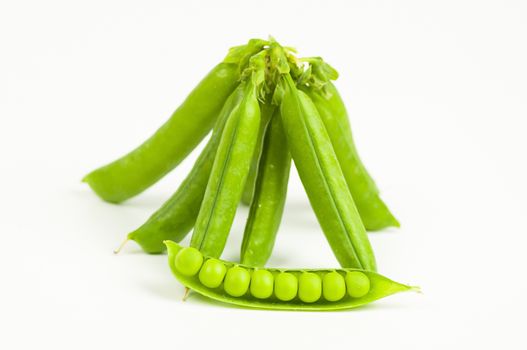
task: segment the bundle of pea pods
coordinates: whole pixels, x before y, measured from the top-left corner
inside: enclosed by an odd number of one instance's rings
[[[337,71],[319,57],[298,58],[293,48],[281,46],[275,39],[268,40],[252,39],[247,44],[231,48],[225,59],[211,70],[167,121],[148,140],[126,155],[88,174],[83,180],[105,201],[119,203],[142,192],[174,168],[212,131],[210,138],[187,176],[173,195],[141,226],[129,234],[123,244],[130,240],[137,242],[146,253],[161,253],[168,250],[169,265],[174,275],[187,289],[223,302],[257,308],[302,310],[331,310],[353,308],[401,291],[419,290],[415,287],[396,282],[378,274],[374,254],[366,232],[400,225],[381,198],[378,189],[360,159],[353,141],[346,108],[333,82],[338,76]],[[321,228],[342,268],[330,269],[301,269],[295,270],[265,267],[273,248],[282,217],[292,160],[295,166]],[[220,260],[240,202],[250,206],[242,243],[239,263]],[[182,247],[179,243],[192,231],[190,247]]]

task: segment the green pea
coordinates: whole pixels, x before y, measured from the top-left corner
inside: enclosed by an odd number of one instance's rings
[[[220,286],[226,274],[227,270],[225,265],[219,260],[211,258],[206,261],[205,262],[199,273],[199,279],[201,283],[205,286],[209,288],[216,288]]]
[[[250,290],[251,294],[255,297],[261,299],[265,299],[270,297],[273,292],[273,288],[274,278],[272,273],[266,270],[261,269],[253,272],[251,279]]]
[[[203,262],[203,257],[199,250],[191,247],[187,247],[180,250],[176,256],[175,261],[175,266],[178,271],[182,274],[188,276],[192,276],[198,273]]]
[[[322,291],[322,282],[320,277],[316,273],[308,272],[303,272],[299,278],[299,297],[303,302],[310,303],[317,301],[321,297]]]
[[[280,300],[285,301],[289,301],[295,298],[298,290],[298,281],[295,275],[286,272],[282,272],[277,275],[275,279],[275,283],[274,290],[275,296]]]
[[[346,285],[344,277],[336,271],[334,271],[324,275],[322,284],[323,290],[323,295],[326,300],[331,301],[337,301],[343,298],[346,292]]]
[[[248,290],[251,278],[250,273],[244,268],[238,266],[234,266],[229,269],[226,274],[224,284],[224,288],[227,293],[232,296],[237,297],[244,295]]]
[[[345,278],[348,291],[348,293],[351,297],[358,298],[365,296],[369,292],[370,288],[370,281],[367,275],[359,271],[353,271],[347,273]]]

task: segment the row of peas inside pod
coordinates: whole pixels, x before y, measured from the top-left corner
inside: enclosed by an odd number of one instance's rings
[[[408,286],[391,280],[375,272],[356,269],[305,269],[297,270],[287,269],[257,268],[203,256],[199,250],[191,247],[182,247],[173,241],[167,241],[170,268],[177,279],[186,287],[210,298],[224,302],[249,307],[268,309],[299,310],[331,310],[348,309],[360,306],[395,293],[407,291],[419,291],[417,287]]]
[[[268,40],[252,39],[247,44],[232,48],[225,59],[204,78],[163,126],[141,145],[126,155],[88,174],[84,179],[101,198],[110,202],[119,203],[142,192],[178,165],[212,129],[210,138],[185,179],[173,195],[142,225],[127,235],[127,240],[135,240],[147,253],[161,253],[166,250],[165,241],[180,242],[192,231],[190,246],[209,258],[219,259],[223,252],[239,203],[250,205],[240,253],[241,265],[263,268],[271,255],[284,210],[292,159],[322,230],[341,267],[374,272],[377,268],[373,251],[366,232],[400,225],[379,195],[379,190],[360,159],[355,147],[345,106],[336,88],[331,81],[338,77],[337,71],[320,58],[298,58],[294,49],[282,46],[272,38]],[[325,275],[314,274],[323,281]],[[299,299],[303,289],[299,283]]]

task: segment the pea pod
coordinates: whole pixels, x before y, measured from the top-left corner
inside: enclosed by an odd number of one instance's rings
[[[237,107],[232,111],[226,123],[215,158],[211,173],[197,219],[191,241],[191,245],[209,256],[219,257],[223,250],[233,221],[236,210],[241,198],[253,156],[260,124],[260,111],[256,93],[256,83],[253,78],[244,83],[244,97]]]
[[[242,203],[246,205],[250,205],[255,192],[256,180],[258,172],[258,167],[260,159],[262,152],[264,137],[270,119],[274,111],[276,106],[270,104],[264,103],[260,104],[261,114],[261,118],[260,131],[258,135],[256,147],[252,160],[251,166],[246,183],[242,197]]]
[[[196,161],[192,169],[173,196],[168,200],[140,227],[128,235],[128,239],[136,241],[147,253],[162,253],[166,248],[163,241],[168,239],[179,242],[185,237],[195,224],[211,171],[219,142],[227,119],[234,108],[239,102],[243,96],[243,90],[240,85],[226,101],[220,113],[212,135],[206,146]]]
[[[165,124],[160,127],[152,136],[141,145],[126,155],[108,164],[89,173],[83,180],[105,201],[119,203],[140,193],[153,184],[175,167],[192,151],[211,129],[225,101],[235,88],[239,79],[238,64],[220,63],[202,80]]]
[[[186,287],[206,297],[226,303],[247,307],[263,309],[311,311],[328,311],[355,308],[399,292],[420,290],[419,288],[398,283],[372,271],[356,269],[309,269],[291,270],[271,268],[260,269],[204,256],[194,248],[184,248],[172,241],[166,241],[170,269],[176,278]]]
[[[378,189],[362,162],[355,147],[345,106],[336,88],[332,83],[328,81],[323,90],[304,89],[315,104],[328,133],[343,173],[364,225],[367,230],[379,230],[390,226],[399,227],[400,224],[380,197]]]
[[[280,109],[289,147],[296,167],[313,209],[331,247],[341,266],[365,269],[375,271],[376,267],[374,255],[365,230],[348,188],[343,174],[323,123],[314,104],[304,92],[298,91],[290,75],[284,75],[281,82],[283,95]]]
[[[241,250],[241,263],[252,266],[264,266],[271,255],[277,233],[282,217],[287,191],[288,180],[290,171],[291,158],[288,150],[286,137],[284,132],[280,115],[278,111],[273,117],[267,130],[260,161],[254,195],[245,229]]]

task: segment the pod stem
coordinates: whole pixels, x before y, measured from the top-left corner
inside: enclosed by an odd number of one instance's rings
[[[411,286],[410,289],[412,291],[420,294],[424,294],[421,288],[422,287],[416,286]]]
[[[182,301],[186,301],[189,295],[190,291],[191,290],[187,287],[185,287],[185,291],[184,295],[182,299]]]
[[[119,246],[119,247],[112,252],[115,254],[119,254],[119,253],[127,243],[130,239],[127,237]]]

